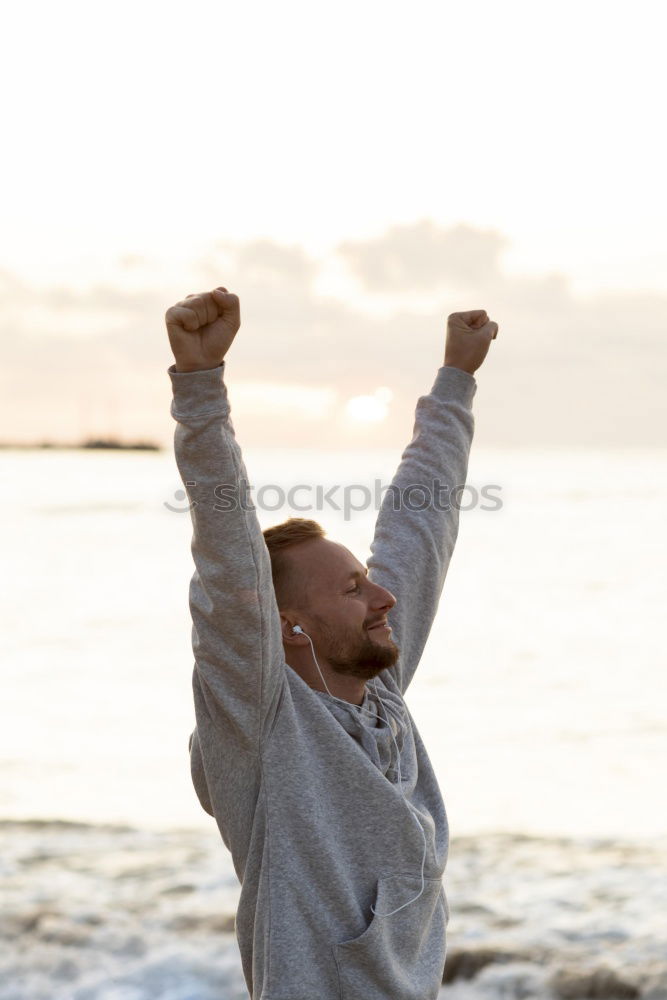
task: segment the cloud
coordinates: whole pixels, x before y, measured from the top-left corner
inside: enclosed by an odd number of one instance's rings
[[[173,434],[166,369],[173,361],[164,327],[165,308],[190,292],[223,284],[240,295],[242,327],[229,357],[228,376],[237,432],[250,445],[302,444],[313,447],[396,446],[409,437],[416,398],[428,390],[443,357],[447,314],[462,309],[485,307],[501,329],[477,378],[476,439],[480,444],[576,447],[664,446],[667,411],[664,390],[667,368],[664,342],[667,296],[658,293],[606,292],[584,298],[574,296],[566,275],[508,276],[500,268],[500,254],[507,241],[500,233],[464,225],[443,229],[425,219],[412,225],[394,226],[375,240],[342,242],[329,260],[317,260],[299,246],[287,246],[265,239],[238,243],[222,242],[183,272],[167,262],[127,256],[108,269],[105,280],[86,286],[37,287],[7,272],[0,274],[0,334],[4,346],[0,404],[3,439],[72,438],[105,430],[127,437],[153,436],[169,446]],[[389,386],[394,394],[386,419],[365,426],[345,420],[346,404],[352,397],[373,395],[379,386]],[[335,293],[319,291],[318,281],[331,263],[343,266],[347,289]],[[260,384],[276,386],[274,415],[267,419],[266,404],[259,415],[252,401]],[[335,404],[309,410],[294,387]]]
[[[463,223],[447,229],[440,228],[432,220],[424,219],[415,223],[393,226],[383,235],[374,239],[349,241],[339,244],[337,251],[365,287],[372,292],[394,291],[398,288],[407,291],[431,290],[451,285],[472,287],[480,281],[487,281],[498,275],[498,261],[500,253],[510,241],[494,230],[482,230]]]

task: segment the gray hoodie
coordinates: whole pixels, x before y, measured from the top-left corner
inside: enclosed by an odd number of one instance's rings
[[[447,503],[446,489],[464,485],[473,430],[472,402],[477,383],[471,375],[451,367],[439,369],[431,394],[418,399],[414,432],[378,516],[368,565],[370,579],[389,589],[398,600],[387,616],[401,654],[397,664],[367,684],[363,706],[378,720],[311,688],[286,664],[268,554],[254,510],[242,493],[247,476],[229,416],[223,365],[208,371],[177,373],[171,365],[176,461],[192,507],[194,572],[190,586],[196,727],[190,738],[191,775],[201,805],[215,819],[242,886],[235,926],[246,983],[253,1000],[428,1000],[438,996],[444,969],[449,911],[442,881],[448,853],[448,821],[434,772],[416,726],[402,698],[420,660],[435,615],[458,530],[458,506]],[[405,490],[420,484],[437,497],[435,505],[419,490]]]

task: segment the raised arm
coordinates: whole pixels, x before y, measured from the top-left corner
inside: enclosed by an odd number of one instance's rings
[[[175,362],[168,370],[173,387],[172,415],[178,424],[175,431],[175,459],[188,496],[193,527],[192,548],[195,570],[189,589],[195,666],[193,682],[199,734],[204,713],[207,729],[212,722],[221,737],[220,750],[238,748],[257,756],[261,739],[274,713],[284,679],[284,658],[279,617],[273,589],[269,557],[255,513],[246,497],[247,475],[229,416],[230,411],[224,380],[224,358],[240,326],[239,298],[221,288],[186,298],[167,311],[166,323]]]
[[[469,453],[474,431],[472,403],[476,388],[474,373],[481,364],[499,328],[482,309],[449,315],[444,364],[439,370],[430,394],[418,399],[413,437],[402,456],[401,462],[379,512],[368,564],[370,578],[390,590],[398,601],[388,614],[393,638],[401,650],[400,660],[392,671],[402,692],[406,690],[418,665],[431,629],[458,534],[461,491],[466,481]]]

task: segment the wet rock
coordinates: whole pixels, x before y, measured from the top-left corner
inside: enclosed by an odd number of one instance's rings
[[[483,968],[493,963],[504,964],[523,960],[529,957],[520,953],[492,947],[482,947],[475,948],[455,949],[447,953],[443,983],[450,983],[458,979],[472,979]]]
[[[77,914],[74,918],[77,922],[93,926],[98,926],[104,922],[104,918],[98,913],[91,912],[89,913],[85,913]]]
[[[512,961],[505,965],[487,965],[475,980],[475,986],[479,988],[482,995],[497,997],[508,997],[514,1000],[533,1000],[533,998],[546,996],[545,983],[547,971],[530,961],[516,962]]]
[[[667,970],[663,968],[658,968],[650,970],[646,970],[646,975],[643,981],[641,995],[643,1000],[664,1000],[667,995]]]
[[[40,938],[43,942],[71,947],[79,947],[86,946],[90,940],[90,932],[82,927],[78,927],[69,920],[56,916],[47,916],[40,920],[38,933]]]
[[[235,933],[235,918],[233,914],[184,914],[172,918],[166,925],[169,929],[184,932]]]
[[[610,969],[600,968],[592,971],[588,970],[559,970],[551,977],[550,985],[557,996],[563,1000],[579,1000],[591,998],[595,1000],[631,1000],[640,996],[641,991],[635,984],[623,979]]]
[[[21,864],[27,867],[34,865],[51,862],[58,856],[52,852],[47,852],[38,852],[24,856],[21,860]]]
[[[470,902],[460,901],[457,905],[457,912],[461,914],[481,916],[492,918],[495,916],[495,912],[492,908],[477,902]]]
[[[191,884],[176,884],[178,885],[168,886],[161,890],[161,895],[166,895],[187,894],[195,892],[195,886]]]
[[[5,914],[0,920],[0,937],[11,938],[33,933],[37,930],[44,919],[57,916],[55,911],[38,908],[29,908],[18,912]]]

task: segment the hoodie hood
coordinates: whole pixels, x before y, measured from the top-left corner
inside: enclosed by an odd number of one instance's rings
[[[402,752],[407,721],[403,699],[399,694],[387,689],[378,678],[367,683],[364,699],[360,706],[337,699],[326,692],[315,691],[344,729],[361,746],[378,769],[393,783],[397,783],[399,778],[398,757]]]

